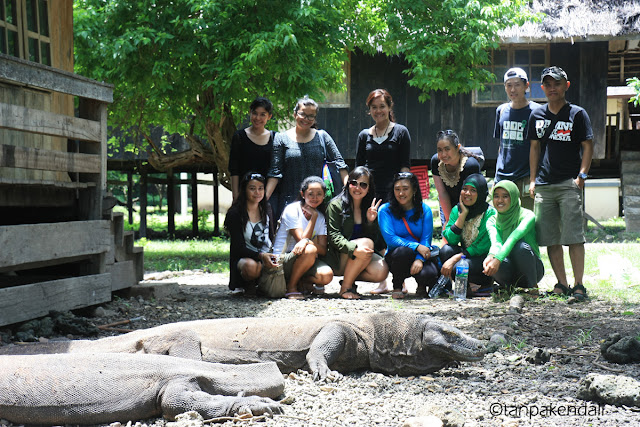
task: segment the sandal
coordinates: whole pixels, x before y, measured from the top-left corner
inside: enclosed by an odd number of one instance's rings
[[[589,298],[587,294],[587,290],[586,289],[583,285],[579,283],[574,286],[571,291],[572,292],[572,296],[576,299],[577,302],[582,302]],[[576,292],[576,291],[580,291],[581,292]]]
[[[295,300],[303,300],[306,298],[305,297],[301,292],[295,291],[293,292],[289,292],[285,293],[285,297],[288,299]]]
[[[564,285],[560,283],[558,283],[553,287],[555,288],[551,291],[546,292],[545,296],[570,296],[572,291],[571,290],[571,289]],[[557,289],[561,291],[561,293],[556,292],[556,288]]]
[[[347,289],[339,294],[343,299],[353,299],[355,300],[360,299],[360,296],[355,288],[352,287]],[[346,294],[351,294],[349,295]]]
[[[403,299],[405,296],[404,292],[400,290],[393,290],[391,294],[391,297],[394,299]]]

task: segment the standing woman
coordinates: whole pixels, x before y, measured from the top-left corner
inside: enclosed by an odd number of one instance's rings
[[[458,204],[452,209],[450,217],[442,236],[449,242],[440,249],[440,258],[442,262],[441,274],[453,280],[455,276],[455,266],[464,254],[469,264],[469,273],[468,278],[469,286],[474,293],[479,290],[486,293],[494,280],[483,273],[483,262],[489,251],[491,243],[487,229],[487,223],[496,213],[495,209],[486,202],[488,193],[486,178],[482,175],[478,173],[470,175],[464,180]]]
[[[418,285],[417,295],[426,296],[427,289],[434,285],[439,275],[438,268],[438,257],[431,257],[431,251],[436,248],[431,245],[433,226],[433,219],[431,209],[423,202],[417,177],[409,172],[402,172],[395,175],[392,183],[394,196],[389,203],[382,205],[379,211],[379,222],[382,235],[387,244],[386,260],[393,277],[393,288],[392,297],[398,299],[404,297],[403,284],[406,278],[413,275]]]
[[[444,229],[449,219],[452,208],[459,201],[463,181],[470,175],[476,173],[480,173],[480,165],[478,161],[479,157],[464,148],[460,142],[457,134],[452,130],[445,130],[437,133],[437,153],[431,158],[431,169],[435,186],[437,190],[440,207],[441,222]]]
[[[339,195],[331,201],[327,208],[327,228],[329,243],[328,254],[322,259],[333,269],[334,275],[343,276],[341,283],[340,296],[346,299],[360,299],[354,285],[356,280],[362,280],[372,282],[378,282],[386,279],[389,269],[383,258],[374,251],[374,243],[379,236],[378,217],[378,209],[382,201],[374,198],[375,190],[374,181],[370,171],[366,167],[358,166],[349,174],[347,184]]]
[[[498,214],[491,217],[487,223],[487,227],[491,243],[489,254],[483,262],[484,272],[487,276],[492,276],[494,280],[504,287],[511,286],[536,288],[538,283],[544,275],[544,267],[540,257],[535,228],[535,216],[533,212],[521,207],[520,192],[516,184],[508,180],[501,180],[493,189],[493,204]]]
[[[233,294],[249,294],[255,291],[256,280],[260,277],[263,268],[276,268],[269,253],[274,236],[275,225],[270,208],[265,196],[265,177],[261,174],[249,172],[245,174],[239,184],[239,194],[227,213],[225,220],[225,224],[230,236],[230,282],[229,286]]]
[[[240,193],[240,179],[249,171],[258,173],[266,177],[269,170],[273,148],[273,144],[275,132],[265,128],[266,124],[272,117],[273,105],[269,99],[262,97],[258,97],[250,104],[250,117],[251,125],[244,129],[236,131],[232,137],[229,161],[229,171],[231,178],[233,201],[237,199]]]
[[[319,110],[318,105],[315,101],[306,96],[298,100],[293,112],[296,126],[276,135],[266,189],[267,198],[271,197],[275,188],[279,184],[281,199],[275,217],[279,217],[285,205],[294,201],[299,193],[299,185],[306,178],[310,176],[322,176],[322,170],[325,160],[334,161],[340,172],[343,183],[346,179],[348,174],[348,168],[334,141],[326,131],[315,129],[316,119]]]
[[[388,202],[392,189],[393,174],[400,172],[409,172],[411,163],[410,154],[411,137],[408,130],[405,126],[396,123],[393,111],[393,101],[391,95],[384,89],[375,89],[368,96],[366,102],[368,113],[375,122],[374,126],[362,130],[358,136],[355,166],[366,166],[372,173],[378,185],[375,198]]]

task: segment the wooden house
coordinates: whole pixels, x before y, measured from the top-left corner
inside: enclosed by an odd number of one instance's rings
[[[89,306],[110,300],[112,291],[136,284],[143,276],[142,249],[133,247],[133,234],[123,232],[123,216],[112,214],[106,187],[107,108],[113,97],[113,86],[73,74],[73,0],[46,1],[4,0],[0,2],[0,248],[0,326],[47,315],[50,310],[66,310]]]
[[[504,72],[515,65],[526,70],[532,84],[531,99],[543,103],[547,102],[540,87],[541,70],[550,65],[561,66],[567,73],[572,85],[566,95],[568,100],[585,108],[590,115],[594,132],[595,151],[591,174],[597,177],[609,178],[621,176],[621,152],[625,150],[640,150],[639,131],[630,129],[640,118],[640,111],[630,111],[627,102],[631,94],[625,86],[627,77],[640,76],[640,2],[623,1],[533,0],[531,4],[532,10],[546,14],[542,21],[508,29],[501,34],[502,42],[500,48],[491,54],[491,63],[487,66],[497,77],[496,82],[471,93],[449,96],[446,92],[436,91],[430,93],[430,99],[424,103],[418,102],[418,91],[407,84],[408,77],[403,72],[408,66],[402,57],[379,54],[372,56],[353,51],[348,66],[346,92],[330,97],[320,110],[319,125],[332,135],[346,159],[355,159],[357,134],[374,123],[366,113],[365,99],[374,88],[386,88],[393,97],[397,121],[408,126],[412,139],[412,163],[425,166],[436,151],[435,133],[443,129],[453,129],[458,132],[464,145],[481,147],[486,157],[485,167],[490,177],[494,172],[498,143],[493,134],[496,107],[507,100],[502,80]],[[626,182],[640,185],[640,176],[630,176],[640,171],[640,156],[622,154],[627,163],[622,169]],[[627,186],[625,197],[625,212],[640,215],[640,191]],[[640,232],[640,217],[634,224],[633,228]]]

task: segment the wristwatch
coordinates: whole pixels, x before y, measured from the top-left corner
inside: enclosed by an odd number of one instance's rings
[[[578,178],[581,178],[582,180],[586,180],[588,177],[589,176],[585,173],[579,173],[578,176]]]

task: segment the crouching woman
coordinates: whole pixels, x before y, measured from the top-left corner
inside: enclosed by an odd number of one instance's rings
[[[380,208],[379,215],[380,230],[387,245],[387,251],[385,257],[393,277],[393,288],[392,297],[396,299],[404,298],[403,283],[410,276],[414,277],[418,285],[416,296],[426,296],[427,289],[434,285],[439,275],[438,270],[438,258],[430,256],[435,247],[431,246],[433,227],[433,218],[431,210],[427,204],[423,202],[417,177],[412,173],[406,171],[395,174],[393,181],[393,197]]]
[[[469,287],[473,294],[480,295],[490,294],[493,279],[483,273],[483,261],[488,253],[491,244],[487,229],[487,221],[494,216],[496,212],[494,208],[488,204],[486,200],[488,195],[487,183],[484,176],[476,173],[468,176],[463,182],[458,204],[451,210],[451,214],[442,236],[447,240],[448,244],[444,245],[440,252],[440,258],[442,262],[441,274],[455,280],[455,266],[464,254],[469,264],[469,274],[468,279]]]
[[[265,177],[258,173],[247,172],[242,178],[239,184],[239,192],[238,196],[225,217],[225,225],[230,236],[230,282],[229,286],[233,294],[241,295],[246,293],[248,295],[255,292],[256,282],[260,276],[263,268],[275,268],[276,266],[269,251],[274,237],[275,226],[270,206],[265,197]]]
[[[496,184],[493,190],[493,204],[498,214],[490,218],[487,223],[487,228],[491,243],[489,253],[483,262],[484,274],[492,277],[500,285],[506,288],[512,287],[535,288],[544,275],[544,267],[540,257],[539,249],[536,238],[534,213],[527,209],[521,207],[518,186],[511,181],[503,180]]]
[[[343,276],[341,283],[340,296],[346,299],[360,299],[354,285],[356,280],[361,280],[371,282],[378,282],[386,279],[389,271],[387,264],[381,256],[374,252],[374,243],[379,236],[378,217],[378,209],[382,201],[374,199],[375,189],[373,178],[369,169],[360,165],[349,174],[347,184],[339,195],[330,202],[327,208],[327,227],[329,244],[328,253],[323,259],[333,270],[334,275]]]
[[[322,293],[326,284],[330,283],[333,278],[333,270],[324,262],[317,258],[327,254],[327,230],[323,208],[323,203],[326,187],[323,180],[317,176],[311,176],[303,179],[297,201],[289,204],[284,208],[275,240],[273,252],[279,255],[280,261],[283,265],[287,289],[285,296],[289,299],[304,299],[303,290],[316,288]]]

